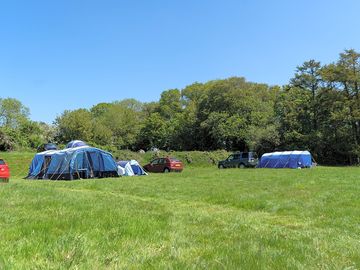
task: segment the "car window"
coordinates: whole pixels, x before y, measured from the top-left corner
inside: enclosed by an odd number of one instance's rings
[[[159,159],[156,159],[152,161],[151,164],[153,165],[157,165],[159,163]]]
[[[246,158],[246,160],[249,156],[249,153],[242,153],[242,158]]]
[[[0,165],[5,165],[5,164],[4,160],[0,159]]]
[[[170,161],[173,162],[179,162],[181,161],[175,158],[170,158]]]
[[[234,159],[234,155],[230,155],[227,160],[230,161]]]
[[[240,159],[240,154],[235,154],[234,157],[234,159]]]
[[[164,158],[160,158],[162,159],[159,159],[159,164],[165,164],[166,160]]]

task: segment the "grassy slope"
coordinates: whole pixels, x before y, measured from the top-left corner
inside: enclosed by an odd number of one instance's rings
[[[19,269],[37,268],[50,269],[149,268],[188,268],[219,269],[223,268],[264,269],[319,269],[360,268],[360,199],[359,168],[319,168],[307,170],[274,170],[256,169],[240,170],[236,169],[220,170],[213,168],[187,168],[182,174],[153,174],[147,177],[112,179],[84,180],[69,182],[57,181],[28,181],[20,179],[11,179],[9,184],[0,184],[0,268]]]

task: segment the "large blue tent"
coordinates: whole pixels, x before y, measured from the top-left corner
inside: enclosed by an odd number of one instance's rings
[[[68,180],[84,178],[91,178],[114,177],[118,177],[117,169],[117,165],[111,154],[100,149],[84,145],[79,147],[67,148],[63,150],[52,150],[43,152],[36,154],[30,166],[29,173],[27,177],[29,179],[41,179],[64,180]]]
[[[310,151],[285,151],[283,152],[279,152],[267,153],[263,154],[260,160],[258,167],[261,168],[308,168],[312,167],[312,157]]]

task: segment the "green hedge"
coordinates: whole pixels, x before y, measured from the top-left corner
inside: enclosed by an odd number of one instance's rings
[[[181,152],[175,151],[168,152],[164,151],[142,153],[138,152],[134,152],[127,150],[117,151],[113,152],[114,158],[121,160],[127,160],[134,159],[138,161],[139,163],[143,165],[149,162],[153,159],[157,157],[164,157],[168,156],[173,157],[179,159],[183,162],[185,166],[202,166],[200,167],[216,165],[218,161],[227,158],[230,153],[224,150],[212,151],[213,152],[201,151],[185,151]]]

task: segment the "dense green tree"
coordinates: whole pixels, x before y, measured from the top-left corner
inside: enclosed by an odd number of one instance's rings
[[[169,120],[177,116],[175,115],[182,112],[182,107],[181,92],[177,89],[173,89],[162,92],[161,97],[159,103],[158,111],[163,118]]]
[[[352,50],[346,50],[340,54],[340,57],[337,63],[328,65],[323,68],[322,73],[325,80],[328,81],[328,87],[332,89],[336,89],[337,91],[341,91],[344,96],[343,104],[345,108],[342,112],[342,118],[346,120],[341,128],[346,130],[351,129],[344,132],[351,138],[346,142],[351,145],[352,150],[348,152],[350,161],[359,163],[360,151],[360,99],[359,95],[360,77],[360,54],[351,49]]]
[[[293,87],[299,88],[305,91],[309,91],[311,94],[311,98],[309,101],[310,119],[312,124],[312,128],[315,133],[318,128],[318,112],[319,104],[317,99],[319,88],[320,90],[322,82],[321,73],[321,63],[314,60],[311,60],[306,62],[302,66],[298,66],[294,77],[290,81],[290,86]]]
[[[8,150],[20,148],[36,148],[37,144],[55,140],[61,144],[73,139],[82,139],[92,144],[110,149],[146,149],[153,147],[170,150],[211,150],[216,149],[239,150],[256,150],[259,154],[276,150],[308,149],[320,163],[335,164],[350,164],[359,163],[360,151],[360,54],[353,50],[344,50],[336,62],[323,66],[315,60],[307,61],[297,67],[294,76],[290,79],[289,84],[282,87],[249,82],[239,76],[221,80],[215,80],[204,83],[194,83],[181,90],[171,89],[163,92],[158,102],[142,103],[133,99],[127,99],[110,103],[99,103],[89,110],[83,109],[63,112],[56,120],[53,126],[42,123],[37,123],[29,120],[29,110],[15,99],[0,99],[0,150]]]
[[[313,151],[315,157],[318,162],[326,164],[352,164],[355,160],[352,151],[352,137],[351,118],[348,109],[346,99],[342,92],[331,88],[324,88],[319,93],[318,99],[321,106],[319,106],[319,130],[321,135],[318,139],[318,148]]]
[[[275,125],[274,104],[277,96],[278,88],[274,87],[272,88],[264,84],[259,84],[246,82],[244,78],[235,78],[224,80],[212,81],[205,84],[206,94],[202,93],[198,107],[198,122],[201,128],[199,137],[202,138],[200,148],[206,149],[225,148],[229,150],[251,150],[256,149],[258,140],[254,140],[252,131],[264,129],[270,125]]]
[[[55,124],[58,129],[57,140],[60,142],[65,143],[75,139],[82,140],[86,142],[91,142],[93,134],[92,118],[91,114],[88,110],[84,109],[80,109],[72,111],[67,110],[60,116],[55,120]]]
[[[15,149],[17,145],[17,142],[16,142],[14,137],[12,136],[11,135],[11,130],[5,127],[0,127],[0,151],[10,151]]]
[[[150,115],[146,121],[144,125],[140,131],[138,141],[138,145],[140,148],[147,149],[151,147],[156,147],[161,149],[165,149],[168,147],[171,140],[170,135],[170,130],[172,128],[163,118],[159,113],[155,112]]]
[[[20,124],[22,122],[26,120],[28,120],[29,114],[29,109],[26,107],[19,101],[13,98],[9,98],[3,99],[0,98],[0,126],[4,126],[12,128],[17,128]]]
[[[308,148],[307,142],[309,142],[309,135],[312,131],[311,97],[312,99],[311,93],[300,88],[294,87],[286,87],[279,97],[276,104],[276,110],[280,125],[279,128],[281,139],[284,148],[296,149],[301,148]]]
[[[23,105],[20,101],[12,98],[8,98],[4,99],[0,99],[0,150],[11,150],[25,148],[35,148],[39,146],[44,140],[40,124],[29,119],[29,109]]]
[[[137,137],[142,125],[141,121],[143,117],[142,110],[143,104],[133,99],[129,99],[127,100],[119,101],[112,103],[104,103],[96,105],[90,110],[93,116],[93,136],[92,141],[100,145],[111,145],[119,149],[126,148],[132,149],[136,142]]]
[[[108,112],[103,119],[103,123],[109,127],[112,131],[113,135],[113,142],[115,146],[119,149],[126,148],[132,148],[136,141],[137,135],[139,132],[142,124],[140,121],[140,114],[127,106],[124,106],[124,104],[118,103],[113,103]]]

